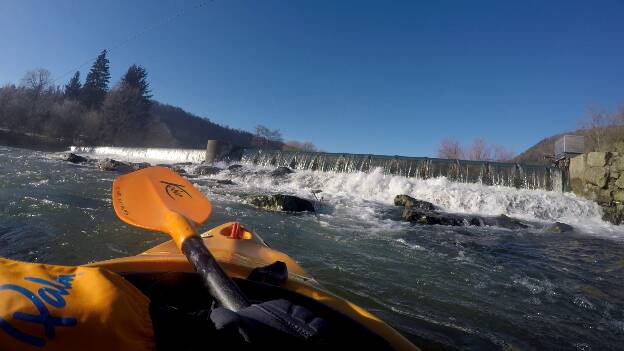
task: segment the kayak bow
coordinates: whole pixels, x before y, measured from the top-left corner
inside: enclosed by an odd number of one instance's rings
[[[214,256],[226,273],[233,278],[246,279],[255,268],[267,266],[277,261],[285,262],[288,270],[288,279],[279,287],[315,300],[343,314],[362,325],[369,331],[386,340],[389,345],[396,350],[417,350],[419,349],[399,333],[374,315],[357,305],[339,297],[325,290],[317,281],[289,256],[279,251],[270,248],[258,234],[253,233],[236,222],[229,222],[209,230],[201,235],[204,244]],[[122,274],[135,272],[166,273],[170,274],[174,272],[193,272],[194,270],[186,258],[178,249],[175,242],[171,240],[154,247],[138,255],[93,263],[89,265],[104,268]]]

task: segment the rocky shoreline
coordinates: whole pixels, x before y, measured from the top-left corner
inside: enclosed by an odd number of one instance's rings
[[[591,152],[577,156],[571,159],[569,169],[571,190],[577,195],[594,201],[602,207],[603,213],[603,220],[610,222],[617,225],[624,223],[624,142],[620,142],[615,145],[616,151],[610,152]]]

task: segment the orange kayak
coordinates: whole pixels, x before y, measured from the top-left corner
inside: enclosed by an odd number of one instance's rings
[[[394,329],[366,310],[327,291],[291,257],[268,246],[260,236],[244,228],[235,222],[228,222],[201,234],[204,243],[230,277],[234,279],[248,296],[257,296],[256,299],[262,299],[270,290],[272,294],[288,294],[289,299],[299,299],[298,303],[309,301],[323,306],[348,319],[379,339],[391,349],[398,350],[418,350],[418,348]],[[168,241],[137,255],[93,263],[88,265],[105,268],[120,274],[141,288],[141,284],[149,286],[151,291],[156,290],[163,284],[175,285],[176,289],[184,288],[190,281],[185,277],[195,274],[192,267],[173,241]],[[249,282],[254,270],[271,265],[277,261],[285,263],[287,270],[286,276],[277,283],[273,282],[269,284],[265,282],[255,283]]]

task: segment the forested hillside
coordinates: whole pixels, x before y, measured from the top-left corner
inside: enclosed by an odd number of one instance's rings
[[[78,71],[64,87],[55,85],[50,72],[44,69],[29,70],[19,84],[9,84],[0,88],[0,128],[8,131],[25,133],[54,139],[67,145],[104,145],[203,148],[208,139],[226,140],[236,146],[256,146],[268,148],[280,148],[284,146],[279,131],[257,126],[255,134],[222,126],[173,106],[152,100],[146,69],[133,64],[113,87],[109,88],[110,82],[109,61],[104,50],[92,66],[82,84]]]

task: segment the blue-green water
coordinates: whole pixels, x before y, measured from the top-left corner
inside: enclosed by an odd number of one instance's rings
[[[373,172],[369,174],[340,174],[300,171],[282,178],[270,177],[264,168],[246,165],[243,172],[221,172],[216,176],[193,179],[214,203],[213,214],[206,224],[205,229],[235,219],[261,234],[269,244],[293,257],[330,290],[367,308],[416,341],[430,339],[441,345],[462,349],[542,349],[609,350],[623,349],[624,333],[624,229],[600,222],[598,210],[593,204],[570,195],[541,191],[452,183],[443,179],[415,180]],[[113,173],[54,160],[51,154],[0,147],[0,255],[19,260],[64,264],[77,264],[138,253],[167,239],[162,235],[129,227],[115,218],[110,199]],[[407,193],[433,202],[449,211],[495,215],[505,213],[534,223],[529,229],[510,230],[493,227],[472,227],[416,226],[398,221],[392,198],[399,193]],[[324,198],[320,216],[264,212],[241,202],[240,194],[277,191],[311,197],[311,189],[322,189]],[[557,219],[576,226],[575,233],[556,234],[544,232],[544,227]],[[213,178],[234,180],[235,185],[215,184]]]

